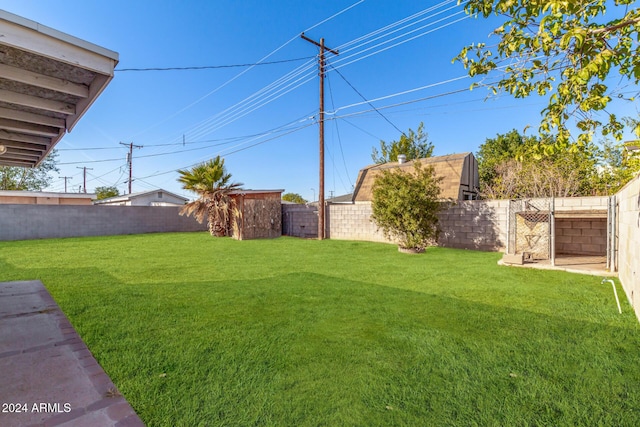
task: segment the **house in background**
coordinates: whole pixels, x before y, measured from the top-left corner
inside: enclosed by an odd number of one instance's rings
[[[6,191],[0,191],[0,204],[10,204],[65,205],[91,205],[96,196],[95,194],[79,193],[36,192],[28,191]]]
[[[354,202],[370,202],[372,198],[372,190],[375,179],[383,170],[399,169],[411,172],[416,161],[425,166],[434,167],[435,175],[442,178],[441,185],[441,197],[445,199],[460,200],[474,200],[478,198],[479,190],[479,178],[477,161],[471,152],[419,159],[410,161],[392,162],[367,166],[359,171],[352,200]]]
[[[188,202],[188,198],[172,193],[162,189],[156,189],[158,190],[153,190],[122,195],[100,200],[96,200],[92,203],[96,205],[113,206],[182,206]]]
[[[325,203],[328,204],[336,204],[347,203],[351,204],[352,202],[353,197],[353,193],[349,193],[343,195],[327,198],[325,198]],[[305,205],[309,206],[312,206],[317,207],[318,205],[318,201],[317,200],[315,201],[309,202]]]

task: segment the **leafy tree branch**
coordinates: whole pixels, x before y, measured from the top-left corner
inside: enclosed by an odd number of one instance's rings
[[[548,105],[543,109],[539,132],[555,142],[555,147],[570,144],[573,140],[567,124],[574,118],[579,132],[576,139],[579,145],[590,142],[597,131],[620,140],[623,136],[624,122],[606,109],[613,100],[626,98],[611,87],[608,78],[614,72],[636,87],[632,101],[638,93],[637,85],[640,80],[640,55],[638,37],[638,25],[640,21],[640,9],[632,7],[634,0],[576,0],[570,1],[548,0],[536,1],[514,0],[470,0],[465,3],[465,12],[475,17],[501,16],[505,21],[492,33],[500,38],[494,50],[482,43],[472,44],[463,48],[454,61],[460,61],[470,76],[481,76],[500,69],[504,72],[499,81],[489,87],[495,92],[506,92],[517,98],[524,98],[535,94],[548,97]]]

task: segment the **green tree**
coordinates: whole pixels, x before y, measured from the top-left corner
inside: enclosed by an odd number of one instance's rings
[[[53,179],[51,173],[60,171],[57,167],[57,153],[54,149],[41,163],[38,167],[32,168],[0,166],[0,190],[40,191],[50,185]]]
[[[489,198],[558,197],[599,195],[605,193],[599,184],[600,177],[598,167],[602,157],[602,152],[594,143],[588,143],[575,147],[561,147],[544,156],[539,154],[539,147],[545,145],[539,138],[522,136],[519,132],[513,130],[506,134],[486,139],[477,154],[482,197]]]
[[[380,152],[374,147],[372,151],[372,158],[375,163],[380,164],[397,161],[399,154],[404,154],[408,160],[431,157],[434,149],[433,144],[428,139],[428,134],[424,132],[424,123],[421,122],[415,132],[411,129],[408,130],[408,134],[402,134],[399,140],[388,143],[384,141],[380,141]]]
[[[188,170],[178,170],[179,176],[178,181],[182,184],[182,188],[197,193],[199,198],[185,205],[180,211],[180,215],[192,215],[201,224],[206,217],[210,234],[219,237],[229,235],[232,226],[231,219],[235,209],[235,204],[229,193],[234,190],[240,189],[243,184],[231,182],[231,174],[226,171],[224,160],[220,156],[203,163],[199,164]]]
[[[373,187],[372,218],[376,225],[389,238],[398,241],[401,248],[422,250],[427,246],[434,243],[438,236],[438,213],[443,204],[439,201],[441,179],[437,178],[432,167],[421,166],[420,162],[415,162],[415,167],[413,173],[398,169],[392,170],[385,170],[375,179]]]
[[[301,204],[306,204],[307,200],[297,193],[287,193],[282,196],[282,200],[294,203]]]
[[[606,140],[603,144],[602,155],[598,165],[598,178],[594,183],[594,188],[598,194],[614,194],[618,191],[632,179],[640,173],[640,153],[637,142],[632,142],[624,144],[616,144]]]
[[[114,186],[98,186],[100,187],[96,187],[94,191],[96,195],[98,200],[102,200],[107,198],[119,196],[120,194],[118,189]]]
[[[622,121],[606,109],[613,99],[624,98],[623,94],[615,92],[625,84],[610,88],[607,77],[611,74],[617,78],[616,82],[638,84],[640,77],[640,55],[638,39],[638,25],[640,21],[640,9],[632,7],[634,0],[580,0],[564,1],[548,0],[536,1],[514,0],[470,0],[465,2],[465,11],[473,17],[497,15],[505,19],[493,33],[499,37],[495,51],[481,43],[465,46],[454,60],[460,60],[471,77],[486,74],[499,69],[504,73],[497,83],[489,86],[494,92],[503,91],[517,98],[524,98],[533,94],[548,97],[548,104],[543,110],[539,133],[552,138],[555,143],[544,145],[548,152],[571,143],[571,136],[567,124],[574,117],[579,131],[577,142],[581,144],[589,142],[598,129],[604,135],[612,135],[618,140],[622,138],[624,126]],[[633,130],[640,138],[640,125]],[[607,117],[603,122],[601,116]]]
[[[494,138],[486,138],[485,143],[480,146],[476,156],[478,163],[478,169],[481,186],[489,187],[493,187],[498,176],[500,165],[510,160],[522,159],[525,154],[531,152],[536,145],[539,144],[539,139],[535,137],[521,135],[517,130],[514,129],[505,134],[499,134]]]

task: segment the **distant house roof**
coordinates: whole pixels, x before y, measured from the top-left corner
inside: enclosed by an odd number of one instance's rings
[[[94,201],[94,204],[117,204],[117,203],[130,201],[134,199],[141,198],[147,196],[156,194],[160,192],[166,195],[171,196],[182,201],[185,203],[190,199],[162,189],[156,189],[142,192],[138,192],[125,195],[122,195],[104,199]]]
[[[476,199],[478,192],[479,182],[477,162],[471,152],[419,159],[402,163],[392,162],[367,166],[359,172],[352,201],[357,202],[372,201],[372,190],[375,179],[382,171],[392,169],[400,169],[410,171],[414,169],[414,162],[418,161],[422,165],[428,165],[433,167],[436,175],[442,178],[441,185],[441,197],[447,199],[461,200],[468,199]]]
[[[85,205],[90,205],[97,195],[90,193],[63,193],[53,192],[31,191],[1,190],[0,193],[0,204],[51,204],[74,205],[80,204]]]
[[[347,203],[352,203],[353,201],[353,193],[349,193],[349,194],[342,195],[326,199],[325,198],[325,203],[329,204],[330,203],[334,204]],[[306,203],[306,205],[313,206],[318,206],[318,200]]]
[[[112,79],[118,59],[117,53],[4,11],[0,10],[0,97],[0,165],[30,167],[37,166],[49,153],[64,135],[71,130],[99,96]]]
[[[353,197],[353,193],[349,193],[349,194],[342,195],[331,198],[326,200],[327,203],[348,203],[352,202]]]

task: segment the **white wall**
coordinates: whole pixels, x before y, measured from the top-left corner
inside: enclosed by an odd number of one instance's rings
[[[639,267],[640,263],[640,175],[627,185],[616,195],[618,206],[617,213],[618,235],[618,269],[619,279],[629,300],[635,311],[639,320],[640,318],[640,271]]]

